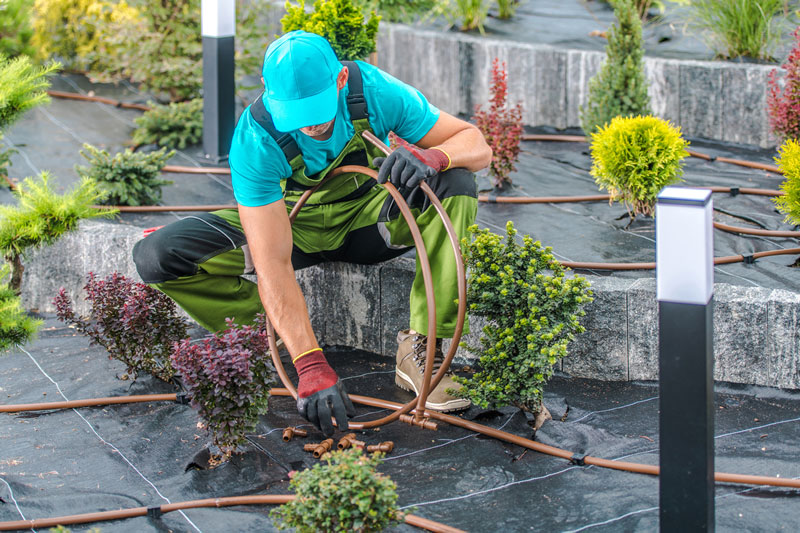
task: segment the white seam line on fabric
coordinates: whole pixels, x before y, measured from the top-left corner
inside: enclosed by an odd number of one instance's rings
[[[77,134],[77,133],[55,117],[55,116],[48,112],[45,107],[41,107],[36,110],[44,114],[46,118],[61,128],[71,136],[83,146],[84,142]]]
[[[366,376],[377,374],[382,374],[393,373],[396,371],[394,370],[391,370],[387,371],[375,371],[366,373],[359,375],[342,378],[340,378],[341,381],[345,381],[347,380],[354,379]]]
[[[633,406],[639,404],[647,402],[658,399],[658,396],[641,400],[628,404],[621,406],[616,407],[603,410],[593,411],[573,421],[569,421],[566,423],[576,423],[594,414],[601,413],[609,412]]]
[[[800,417],[792,419],[781,421],[774,422],[751,428],[728,433],[715,436],[715,439],[717,439],[729,436],[743,433],[757,430],[773,426],[787,423],[796,422],[800,421]]]
[[[27,520],[27,519],[19,506],[17,501],[14,496],[13,491],[9,483],[4,479],[0,476],[0,480],[5,484],[9,491],[10,498],[14,505],[17,511],[23,520]],[[32,531],[37,531],[33,528],[28,528]]]
[[[467,499],[472,497],[489,493],[504,489],[512,486],[545,479],[556,476],[569,471],[582,468],[578,466],[572,466],[567,468],[541,476],[515,481],[499,486],[484,490],[459,496],[426,502],[421,502],[399,507],[399,510],[402,510],[413,507],[417,507],[446,502]]]
[[[228,234],[224,232],[219,228],[211,224],[207,221],[199,217],[192,215],[187,216],[182,219],[195,219],[200,221],[206,224],[213,229],[214,229],[227,238],[231,244],[234,251],[237,247],[233,240]]]
[[[714,270],[733,277],[738,278],[760,288],[763,288],[763,286],[754,281],[742,276],[728,272],[715,265]]]
[[[21,149],[21,147],[13,142],[6,132],[3,138],[4,142],[9,145],[9,147],[15,150],[20,154],[27,164],[34,172],[37,175],[41,173],[40,169],[34,164],[30,158],[25,150]]]
[[[155,485],[140,471],[136,467],[118,448],[98,434],[92,425],[77,409],[73,408],[72,411],[76,413],[87,425],[92,432],[106,445],[112,449],[145,481],[149,484],[162,499],[168,503],[172,503],[167,497],[163,495]],[[21,346],[17,344],[17,348],[24,352],[30,358],[45,377],[54,384],[59,393],[65,401],[69,401],[61,389],[59,384],[48,375],[33,356]],[[202,533],[200,529],[196,526],[182,510],[178,511],[196,531]]]
[[[424,452],[443,447],[461,441],[471,438],[477,437],[479,433],[473,433],[456,439],[452,439],[446,442],[437,445],[400,455],[394,455],[391,457],[387,457],[383,459],[384,462],[414,455]],[[512,413],[506,421],[499,427],[496,429],[502,430],[513,418],[516,413]]]
[[[609,519],[605,521],[586,525],[581,527],[577,529],[564,531],[563,533],[576,533],[595,527],[612,523],[637,514],[654,511],[659,509],[659,507],[649,507],[649,508],[633,511],[617,517]]]

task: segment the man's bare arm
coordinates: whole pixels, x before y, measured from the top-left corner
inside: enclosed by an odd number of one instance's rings
[[[291,261],[292,247],[292,234],[284,201],[280,200],[264,206],[253,207],[239,206],[240,218],[253,260],[258,280],[258,289],[262,303],[271,322],[280,335],[293,357],[319,346],[311,326],[304,298],[295,276]]]
[[[438,120],[427,134],[415,144],[422,148],[442,148],[451,158],[451,167],[462,167],[474,172],[487,167],[491,163],[492,152],[480,130],[472,124],[457,118],[441,110]]]

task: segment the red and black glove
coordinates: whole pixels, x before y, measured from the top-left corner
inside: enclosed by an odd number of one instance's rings
[[[301,415],[323,432],[326,437],[332,436],[334,432],[332,421],[332,414],[340,430],[348,430],[348,416],[355,416],[355,410],[342,384],[337,375],[329,365],[322,351],[318,350],[298,358],[294,364],[299,377],[297,407]]]
[[[400,140],[400,145],[390,154],[386,157],[378,157],[373,160],[373,164],[379,168],[377,181],[384,184],[388,179],[396,188],[413,189],[424,179],[429,178],[450,167],[451,162],[449,156],[442,150],[436,148],[426,149],[419,148],[404,141]]]

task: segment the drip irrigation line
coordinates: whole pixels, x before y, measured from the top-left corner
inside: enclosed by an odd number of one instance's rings
[[[68,525],[83,524],[145,516],[159,517],[163,514],[187,509],[208,508],[218,508],[245,505],[282,505],[295,499],[295,495],[250,495],[242,496],[211,498],[178,502],[152,507],[140,507],[110,511],[80,514],[49,518],[0,522],[0,531],[9,531],[27,529],[53,527],[60,525]],[[465,533],[464,531],[441,523],[418,516],[409,514],[404,517],[405,523],[423,529],[437,533]]]
[[[225,204],[217,205],[189,205],[167,206],[107,206],[99,205],[91,206],[97,209],[116,209],[122,212],[145,213],[168,212],[207,212],[225,209],[236,209],[237,205]]]
[[[177,401],[177,393],[170,393],[168,394],[139,395],[76,400],[70,400],[59,402],[49,402],[28,404],[6,405],[0,405],[0,413],[12,413],[29,411],[52,410],[57,410],[84,407],[92,407],[119,404],[139,403],[165,401]]]
[[[717,229],[731,233],[736,233],[746,235],[751,235],[767,237],[775,237],[800,238],[800,231],[788,231],[770,230],[733,226],[718,222],[714,222],[713,225]]]
[[[222,167],[194,167],[175,165],[166,165],[160,169],[162,172],[191,174],[207,174],[230,175],[231,173],[230,168]]]
[[[104,103],[116,107],[120,108],[135,109],[143,111],[149,111],[151,107],[143,104],[129,103],[103,97],[86,95],[70,92],[52,90],[48,90],[47,94],[52,97],[56,98]]]
[[[705,160],[709,162],[722,162],[755,169],[768,171],[773,173],[782,174],[780,168],[775,165],[754,162],[721,156],[717,157],[693,150],[687,149],[688,154],[693,157]],[[584,136],[549,134],[523,134],[520,140],[527,141],[544,141],[567,142],[589,142],[588,137]]]

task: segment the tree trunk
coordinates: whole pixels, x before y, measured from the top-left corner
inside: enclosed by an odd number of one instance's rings
[[[20,297],[21,291],[21,286],[24,267],[22,263],[20,254],[16,254],[11,256],[7,256],[6,260],[11,263],[12,268],[11,277],[9,285],[16,295]]]

